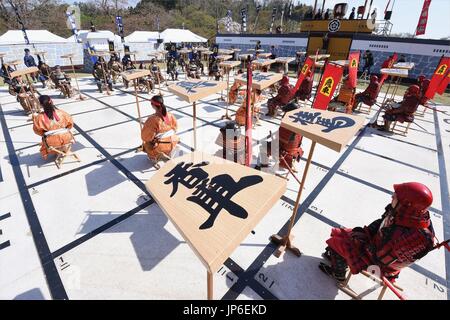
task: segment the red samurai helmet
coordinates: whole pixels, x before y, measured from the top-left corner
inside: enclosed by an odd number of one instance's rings
[[[415,182],[407,183],[394,185],[394,189],[399,203],[397,207],[397,213],[395,219],[397,224],[409,227],[426,228],[430,225],[430,220],[428,210],[427,210],[431,205],[433,201],[433,196],[429,188],[422,184]]]

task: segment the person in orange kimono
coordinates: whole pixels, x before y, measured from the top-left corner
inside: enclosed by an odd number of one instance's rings
[[[34,116],[33,117],[33,129],[36,134],[42,137],[41,149],[40,150],[42,157],[46,160],[49,154],[56,154],[55,151],[50,150],[50,147],[60,148],[73,142],[73,136],[70,130],[73,126],[73,119],[69,114],[62,110],[56,110],[56,109],[50,97],[46,95],[39,96],[39,101],[45,111]],[[64,152],[68,150],[61,150]]]
[[[260,106],[258,105],[262,102],[263,98],[262,91],[260,90],[256,90],[255,92],[255,96],[254,101],[252,101],[253,108],[252,115],[256,117],[257,119],[256,125],[259,121],[258,115],[260,111]],[[235,116],[235,120],[237,124],[241,126],[245,126],[246,118],[246,101],[247,99],[245,98],[241,106],[237,111]]]
[[[168,112],[163,100],[162,96],[158,95],[151,98],[151,104],[155,111],[155,114],[151,115],[145,123],[141,133],[141,137],[144,144],[144,150],[151,161],[158,162],[165,159],[170,158],[172,152],[180,140],[176,134],[177,127],[178,128],[176,119],[172,114]]]
[[[232,105],[236,103],[239,93],[239,89],[243,86],[241,82],[235,81],[233,85],[231,87],[229,91],[229,104]],[[243,70],[241,69],[240,68],[237,72],[237,75],[243,74]]]

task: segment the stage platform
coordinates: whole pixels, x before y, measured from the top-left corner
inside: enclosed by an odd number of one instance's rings
[[[25,116],[16,98],[8,94],[7,87],[0,87],[0,260],[0,299],[206,299],[205,269],[184,240],[147,192],[144,184],[156,172],[145,153],[135,152],[141,143],[134,93],[118,84],[111,96],[99,93],[92,78],[80,78],[80,87],[87,100],[63,99],[56,90],[38,89],[39,93],[50,95],[57,106],[74,116],[76,144],[73,149],[83,161],[77,162],[68,158],[59,171],[51,160],[43,161],[39,153],[40,137],[34,134],[30,117]],[[302,198],[300,212],[293,230],[295,243],[304,254],[299,258],[288,253],[278,259],[273,254],[276,248],[268,239],[271,235],[287,228],[299,185],[293,178],[289,179],[287,191],[214,276],[214,298],[219,299],[307,299],[346,300],[351,298],[339,290],[333,281],[318,269],[332,227],[343,226],[349,227],[364,226],[381,217],[385,207],[391,200],[393,184],[414,181],[423,182],[435,195],[430,215],[439,241],[450,238],[449,170],[450,166],[450,107],[437,105],[444,113],[429,110],[412,125],[407,136],[389,134],[364,126],[343,152],[339,153],[318,145]],[[448,300],[449,296],[450,256],[442,249],[433,252],[402,272],[398,282],[408,299]],[[198,102],[197,108],[197,144],[200,151],[221,156],[221,148],[215,143],[226,105],[216,94]],[[179,122],[179,153],[191,152],[193,145],[192,106],[175,96],[162,86],[165,102]],[[261,124],[254,131],[254,157],[259,153],[258,140],[277,130],[280,120],[261,116]],[[352,277],[351,288],[375,300],[381,289],[365,277],[360,275]],[[139,94],[143,119],[154,112],[148,100],[152,95]],[[366,116],[366,126],[379,109],[375,108]],[[304,158],[296,167],[301,175],[305,162]],[[310,144],[306,138],[303,144],[306,157]],[[390,291],[384,299],[398,299]],[[237,104],[229,108],[232,115],[239,108]],[[262,113],[267,113],[267,105],[263,102]]]

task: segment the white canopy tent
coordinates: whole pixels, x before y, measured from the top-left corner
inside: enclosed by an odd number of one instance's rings
[[[128,43],[156,43],[157,41],[160,37],[160,33],[156,32],[148,31],[136,31],[129,35],[129,36],[125,37],[125,41]]]
[[[36,43],[67,43],[68,40],[56,35],[52,33],[47,30],[27,30],[27,36],[31,44]],[[22,30],[10,30],[0,36],[0,45],[26,44],[23,34]]]
[[[181,29],[165,29],[161,34],[161,38],[163,39],[164,43],[183,43],[181,42],[188,43],[202,43],[207,42],[207,39],[195,34],[189,30]]]
[[[78,37],[79,41],[83,43],[87,48],[88,44],[96,50],[101,51],[105,51],[109,50],[108,41],[114,41],[116,47],[120,45],[121,41],[121,37],[108,30],[102,30],[93,32],[89,30],[80,30],[78,33]],[[73,35],[66,40],[75,43],[75,36]]]

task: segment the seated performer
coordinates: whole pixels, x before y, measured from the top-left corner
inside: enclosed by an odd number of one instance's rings
[[[383,131],[389,131],[390,126],[393,121],[406,122],[414,122],[414,114],[417,110],[419,105],[422,98],[420,88],[416,85],[411,85],[408,89],[404,96],[403,102],[399,103],[393,103],[388,106],[383,116],[384,120],[384,127],[379,127],[375,122],[373,127],[377,128]]]
[[[275,117],[277,112],[278,108],[284,106],[289,103],[292,99],[294,94],[293,91],[293,86],[289,84],[289,80],[288,76],[283,76],[279,90],[278,88],[278,92],[277,96],[268,100],[268,108],[269,110],[266,116],[270,116]]]
[[[197,64],[194,60],[191,60],[188,67],[188,74],[187,74],[189,78],[196,79],[201,79],[201,74]]]
[[[331,233],[331,237],[327,242],[328,246],[324,255],[331,265],[321,263],[319,267],[324,272],[340,282],[345,281],[348,266],[352,274],[357,274],[371,266],[379,266],[382,276],[386,277],[389,281],[394,282],[403,268],[407,267],[417,260],[422,258],[434,249],[434,232],[428,209],[433,201],[432,193],[425,185],[414,182],[394,185],[394,193],[392,197],[392,202],[385,208],[385,212],[381,218],[362,228],[358,227],[352,229],[346,228],[334,228]]]
[[[221,70],[219,66],[218,60],[216,58],[212,58],[209,68],[209,77],[214,77],[214,79],[219,82],[222,76]]]
[[[0,75],[3,79],[4,83],[11,85],[11,83],[12,79],[10,78],[9,74],[15,71],[12,67],[8,65],[2,64],[0,71]]]
[[[113,82],[113,84],[116,84],[117,79],[119,78],[120,74],[123,70],[123,66],[121,65],[120,60],[117,54],[115,53],[113,53],[108,63],[108,69],[110,70]]]
[[[256,117],[257,121],[256,124],[260,123],[259,122],[259,118],[258,115],[260,111],[260,104],[264,99],[264,97],[261,90],[256,89],[255,91],[254,102],[253,100],[253,96],[251,103],[253,107],[252,114],[253,117]],[[245,126],[246,120],[246,99],[247,101],[246,97],[243,101],[241,106],[237,111],[235,115],[235,120],[237,124],[241,126]]]
[[[196,62],[197,66],[199,69],[201,73],[201,75],[205,75],[204,72],[204,65],[201,60],[200,58],[201,57],[197,55],[195,59],[194,57],[194,61]]]
[[[380,84],[378,81],[378,77],[374,75],[372,76],[371,76],[369,85],[366,89],[366,90],[360,93],[356,94],[353,106],[352,111],[355,111],[358,106],[361,102],[367,105],[371,106],[375,104],[381,88]]]
[[[167,63],[167,73],[172,79],[172,81],[178,81],[178,77],[179,73],[178,72],[176,62],[174,57],[169,56],[169,59]]]
[[[156,59],[152,59],[151,62],[150,70],[152,77],[154,80],[156,84],[160,84],[164,79],[162,75],[161,71],[157,63]]]
[[[238,97],[239,91],[239,90],[242,86],[242,83],[235,81],[233,85],[231,87],[229,91],[229,104],[232,105],[236,103]],[[237,75],[243,74],[243,70],[241,69],[240,68],[237,72]]]
[[[136,69],[132,61],[131,60],[127,60],[126,65],[124,65],[124,71],[136,70],[134,69]],[[125,80],[126,79],[122,77],[123,82],[126,90],[127,89],[129,88],[129,81]]]
[[[65,146],[73,141],[73,136],[70,132],[70,130],[73,126],[73,121],[71,116],[63,110],[56,110],[54,104],[49,96],[44,95],[39,97],[39,101],[45,111],[33,117],[33,129],[36,134],[42,137],[41,149],[40,150],[43,159],[47,159],[49,154],[55,154],[54,151],[49,150],[49,147],[59,148]]]
[[[34,58],[30,53],[30,51],[27,47],[26,49],[24,49],[25,54],[24,57],[24,63],[26,67],[37,67],[37,65]],[[37,81],[37,74],[33,74],[35,73],[31,74],[31,77],[34,83],[35,82]]]
[[[336,106],[332,106],[332,104],[337,103],[343,103],[345,106],[345,113],[350,114],[352,114],[352,111],[354,103],[355,98],[356,88],[352,87],[349,81],[347,76],[344,80],[339,92],[339,95],[334,99],[333,100],[328,109],[330,111],[336,111]]]
[[[299,162],[304,152],[301,146],[302,140],[302,136],[291,131],[285,128],[280,126],[279,133],[279,156],[283,158],[284,161],[280,159],[279,163],[280,167],[288,169],[287,168],[288,165],[295,173],[294,162],[295,161]],[[286,113],[295,110],[299,108],[298,104],[291,103],[283,107],[284,117]]]
[[[102,85],[107,85],[110,91],[114,91],[112,84],[113,85],[109,72],[105,71],[100,63],[96,63],[94,66],[93,75],[98,88],[101,94],[102,92],[103,94],[103,90]]]
[[[150,160],[157,162],[168,158],[169,157],[179,141],[177,134],[176,136],[177,124],[176,118],[172,114],[168,112],[163,100],[162,96],[156,95],[151,100],[151,104],[156,113],[152,115],[146,121],[142,130],[141,137],[144,144],[144,150],[147,154]]]
[[[422,97],[420,101],[420,105],[427,106],[429,100],[425,95],[428,89],[430,84],[430,80],[425,78],[426,77],[422,75],[418,77],[418,85],[421,91],[421,95]]]
[[[311,76],[311,72],[312,71],[308,70],[305,77],[302,82],[298,90],[295,94],[296,98],[302,101],[308,100],[311,98],[311,94],[313,86],[313,79]]]
[[[72,89],[70,79],[70,77],[65,74],[65,73],[61,71],[60,65],[56,65],[58,66],[55,66],[55,70],[51,73],[50,77],[54,83],[56,87],[56,88],[60,89],[63,94],[65,98],[70,98],[72,94]]]
[[[141,91],[145,91],[145,90],[149,93],[153,91],[155,88],[154,82],[153,81],[151,75],[149,75],[144,77],[138,79],[138,81],[139,87]],[[139,68],[139,70],[145,70],[146,68],[143,63],[140,63]]]
[[[41,82],[43,86],[43,88],[46,88],[46,83],[50,78],[51,72],[50,68],[46,63],[42,61],[39,55],[38,56],[38,68],[40,72],[39,77],[38,77]]]

